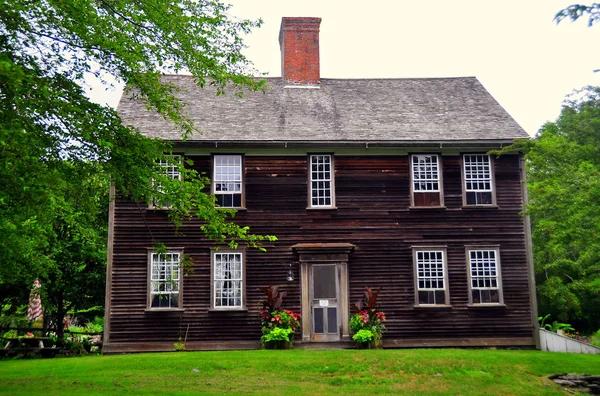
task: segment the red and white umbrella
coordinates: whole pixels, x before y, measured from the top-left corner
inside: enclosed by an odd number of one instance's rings
[[[37,278],[34,282],[33,287],[30,293],[29,302],[29,306],[28,310],[27,315],[28,320],[33,321],[37,320],[42,318],[42,305],[41,301],[40,292],[41,284]]]

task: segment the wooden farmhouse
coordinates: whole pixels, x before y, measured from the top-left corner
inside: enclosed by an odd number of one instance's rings
[[[302,326],[295,336],[297,348],[328,342],[351,346],[348,322],[351,304],[363,296],[364,287],[382,288],[378,302],[387,317],[384,347],[459,346],[535,347],[535,296],[528,220],[521,215],[526,199],[524,162],[520,155],[490,156],[487,152],[528,136],[475,78],[325,79],[319,73],[319,18],[283,18],[279,37],[282,59],[282,77],[266,79],[270,88],[264,92],[216,96],[214,87],[198,88],[189,76],[164,76],[165,81],[181,86],[188,113],[201,132],[183,142],[177,128],[126,95],[117,107],[125,123],[137,127],[145,136],[172,141],[177,154],[193,160],[194,169],[211,176],[211,190],[220,206],[238,209],[234,221],[251,227],[253,233],[276,235],[279,241],[264,243],[267,253],[248,248],[214,250],[216,243],[203,237],[197,220],[186,221],[178,235],[168,220],[167,213],[120,197],[111,203],[104,351],[113,352],[173,350],[173,343],[187,331],[187,350],[260,348],[260,288],[275,284],[288,293],[283,305],[302,314]],[[184,253],[193,259],[193,274],[179,277],[165,298],[157,298],[156,283],[168,268],[177,267]],[[167,254],[153,251],[153,237],[166,244]]]

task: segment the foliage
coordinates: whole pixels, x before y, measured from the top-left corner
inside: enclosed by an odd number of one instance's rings
[[[313,394],[320,395],[389,395],[393,394],[422,395],[440,394],[449,395],[565,395],[564,390],[547,380],[547,376],[558,373],[587,373],[600,376],[600,356],[533,351],[470,349],[419,349],[367,350],[324,350],[316,351],[301,349],[282,351],[227,351],[172,353],[148,353],[81,357],[70,359],[1,360],[0,381],[3,393],[8,395],[37,394],[48,396],[72,394],[155,394],[159,388],[162,393],[216,395],[224,393],[251,395]]]
[[[566,323],[561,323],[557,321],[554,321],[550,324],[544,322],[552,315],[548,314],[543,317],[542,316],[538,317],[538,321],[539,327],[550,331],[556,333],[560,330],[561,331],[576,331],[570,324]]]
[[[600,329],[590,336],[590,343],[595,346],[600,347]]]
[[[365,343],[370,342],[373,340],[374,336],[372,331],[364,329],[361,329],[354,334],[352,338],[355,342],[360,343]]]
[[[546,328],[546,323],[545,323],[547,319],[552,315],[548,314],[547,315],[538,317],[538,326],[541,328]]]
[[[261,337],[261,343],[264,345],[271,341],[279,341],[292,342],[292,339],[289,337],[296,331],[291,328],[284,328],[276,326],[272,328],[266,333]]]
[[[551,314],[561,322],[569,322],[582,331],[592,331],[600,327],[600,151],[600,88],[588,87],[565,103],[560,116],[555,123],[547,123],[540,131],[526,155],[530,200],[527,210],[532,220],[536,280],[538,287],[540,312]]]
[[[7,0],[0,3],[0,210],[0,263],[0,305],[11,303],[11,313],[26,303],[31,285],[37,276],[40,280],[45,319],[62,332],[62,318],[66,312],[103,305],[103,291],[109,180],[114,185],[119,197],[129,197],[144,206],[154,198],[173,203],[168,215],[177,227],[190,216],[200,218],[202,231],[217,242],[235,247],[240,242],[259,249],[261,241],[274,241],[276,237],[256,235],[232,222],[233,210],[216,208],[212,197],[204,191],[209,179],[191,169],[190,160],[183,163],[170,156],[170,146],[163,141],[148,139],[123,124],[115,109],[91,101],[87,95],[92,81],[99,82],[109,89],[112,84],[125,84],[127,93],[171,121],[180,129],[183,139],[196,130],[185,112],[177,87],[161,82],[160,73],[190,72],[199,86],[217,85],[220,95],[227,84],[237,87],[236,92],[262,89],[265,82],[253,80],[249,63],[242,53],[242,36],[260,25],[260,21],[238,20],[229,15],[227,6],[213,0],[144,0],[133,2],[125,0]],[[168,178],[158,163],[159,159],[179,167],[183,180]]]
[[[532,141],[518,141],[495,154],[519,151],[524,152],[527,165],[529,200],[526,212],[531,217],[533,249],[539,308],[540,313],[552,315],[561,322],[568,322],[583,332],[593,331],[600,327],[600,150],[600,87],[587,87],[576,92],[565,101],[560,115],[556,121],[545,124]]]
[[[545,327],[546,329],[555,333],[557,333],[560,331],[573,331],[575,330],[570,324],[566,323],[561,323],[557,321],[553,321],[552,324],[546,324]]]
[[[382,336],[386,329],[384,322],[386,321],[385,314],[377,309],[377,299],[381,289],[381,288],[374,292],[371,288],[365,286],[365,300],[359,300],[353,305],[353,309],[356,313],[351,316],[350,321],[350,328],[355,335],[363,330],[367,330],[371,333],[376,346],[380,346],[382,342]]]
[[[261,328],[263,336],[261,338],[261,342],[264,347],[266,342],[274,340],[283,340],[289,342],[293,345],[293,335],[300,326],[300,319],[301,315],[290,310],[274,311],[269,312],[262,309],[260,313],[261,321]]]
[[[366,303],[367,310],[372,310],[376,308],[377,303],[377,299],[381,291],[380,287],[376,292],[370,288],[365,286],[364,298],[357,301],[352,307],[355,313],[363,310],[363,305]]]
[[[278,286],[270,285],[267,287],[262,287],[257,289],[265,295],[265,299],[261,302],[262,306],[261,315],[263,321],[269,321],[272,317],[263,317],[263,315],[269,314],[273,311],[279,310],[282,304],[282,299],[288,294],[285,291],[281,292],[279,291]]]
[[[301,315],[286,309],[282,309],[282,300],[288,293],[284,291],[279,291],[277,286],[270,285],[269,287],[258,288],[265,296],[265,299],[261,302],[262,308],[259,313],[262,334],[261,343],[264,347],[267,342],[272,341],[286,341],[293,345],[293,335],[300,326],[300,319]]]
[[[186,349],[186,345],[182,338],[180,336],[178,340],[178,341],[174,343],[173,344],[174,349],[177,351],[183,351]]]
[[[585,15],[588,15],[588,26],[592,27],[591,26],[600,21],[600,3],[593,3],[590,5],[576,4],[571,5],[566,8],[559,11],[556,15],[554,19],[557,23],[559,23],[567,18],[574,22]]]

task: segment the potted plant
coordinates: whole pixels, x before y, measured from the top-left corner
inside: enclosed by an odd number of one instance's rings
[[[282,309],[282,299],[288,293],[279,291],[277,286],[270,285],[268,288],[259,288],[266,296],[262,303],[262,308],[259,313],[261,321],[261,328],[262,332],[261,343],[264,349],[286,349],[293,346],[294,336],[296,331],[300,326],[300,315],[290,310]]]
[[[365,286],[365,301],[359,299],[353,306],[354,313],[350,319],[350,325],[353,335],[353,340],[358,343],[359,348],[364,348],[366,343],[367,347],[382,348],[382,336],[386,329],[384,322],[387,320],[385,314],[377,309],[377,298],[381,290],[374,291],[370,288]]]

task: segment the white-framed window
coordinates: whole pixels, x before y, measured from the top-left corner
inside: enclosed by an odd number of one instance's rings
[[[309,155],[309,179],[310,189],[309,206],[315,208],[329,208],[334,207],[333,161],[332,155],[326,154]]]
[[[446,249],[437,247],[425,248],[413,248],[413,253],[416,277],[415,276],[416,302],[417,305],[448,305],[449,300],[448,295],[446,260]]]
[[[170,250],[164,253],[160,253],[153,251],[149,251],[149,298],[148,307],[152,309],[170,309],[181,308],[181,269],[182,251],[176,251]]]
[[[213,176],[212,189],[216,197],[217,203],[220,207],[231,208],[243,208],[243,161],[241,155],[213,155]]]
[[[442,206],[440,158],[437,154],[420,154],[411,156],[412,202],[413,206],[423,206],[427,207],[434,206]]]
[[[469,284],[470,294],[469,299],[471,304],[500,304],[503,302],[501,285],[500,268],[499,248],[489,248],[467,247],[467,255],[470,286]]]
[[[181,180],[181,174],[177,165],[175,164],[181,161],[181,155],[172,155],[173,163],[165,160],[161,160],[157,163],[163,168],[163,173],[172,179],[177,179]]]
[[[492,162],[489,155],[479,154],[463,154],[463,171],[464,179],[465,201],[465,205],[493,205],[493,189]]]
[[[177,164],[181,162],[182,158],[181,155],[171,155],[172,161],[162,160],[158,161],[158,165],[161,167],[162,173],[171,179],[175,180],[181,180],[182,176]],[[171,205],[163,196],[163,188],[161,188],[160,183],[153,182],[156,187],[156,193],[158,194],[152,197],[152,203],[149,207],[154,208],[168,209]]]
[[[243,309],[245,304],[244,297],[244,261],[242,252],[222,251],[214,251],[212,255],[212,309]]]

